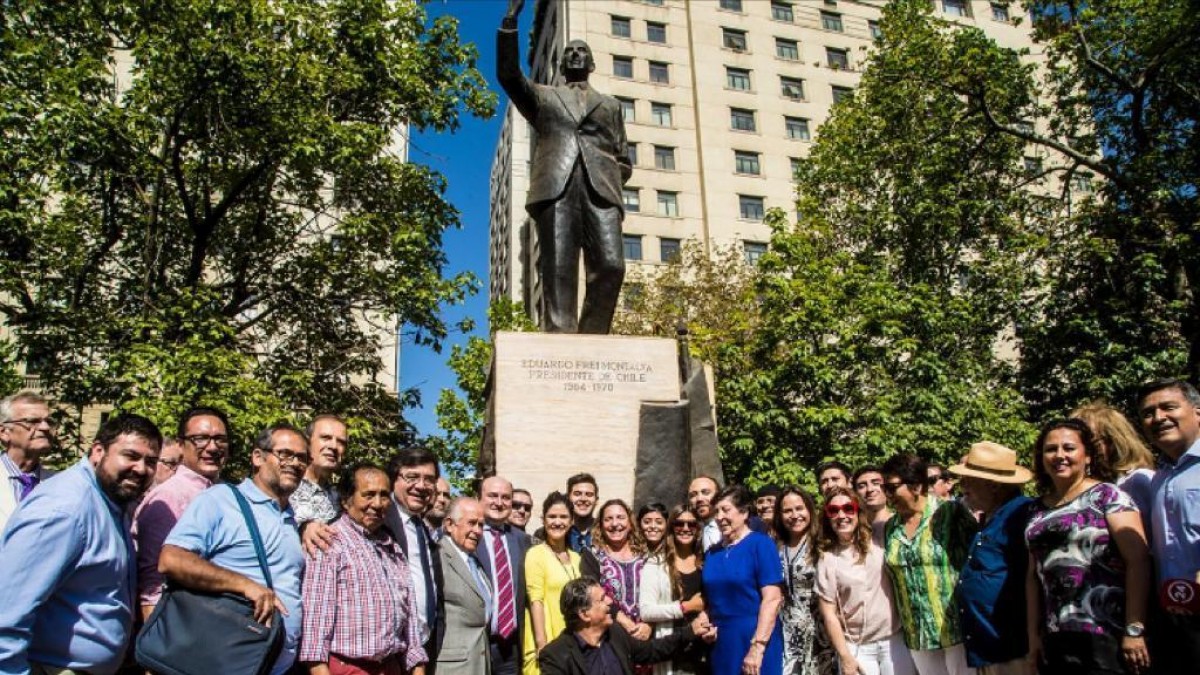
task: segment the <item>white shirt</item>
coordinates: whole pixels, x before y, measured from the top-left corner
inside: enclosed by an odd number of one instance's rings
[[[419,516],[415,517],[404,508],[398,504],[405,531],[405,552],[409,562],[409,568],[413,581],[413,588],[415,596],[416,606],[422,610],[426,607],[427,598],[426,591],[426,574],[432,579],[432,568],[425,568],[422,563],[419,539],[423,535],[417,531],[416,522],[422,521]],[[417,616],[422,643],[428,641],[432,630],[423,611]],[[428,551],[429,565],[433,564],[433,557],[436,553],[431,547]],[[436,583],[430,583],[434,591],[436,604]]]
[[[721,541],[721,535],[715,517],[707,522],[702,529],[701,538],[702,549],[706,552]]]

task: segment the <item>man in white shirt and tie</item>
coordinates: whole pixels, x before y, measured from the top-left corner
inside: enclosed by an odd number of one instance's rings
[[[442,569],[437,546],[432,539],[423,517],[430,506],[439,475],[437,456],[425,448],[411,447],[401,449],[388,463],[388,473],[393,485],[393,503],[387,512],[386,523],[393,536],[405,551],[413,579],[413,585],[418,607],[423,609],[419,618],[421,633],[430,665],[435,662],[444,631],[444,609],[438,595],[442,582]]]

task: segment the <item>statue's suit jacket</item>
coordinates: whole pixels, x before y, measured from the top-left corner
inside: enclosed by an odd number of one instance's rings
[[[501,28],[497,36],[497,61],[498,79],[513,103],[535,130],[536,138],[527,203],[528,207],[555,200],[563,193],[577,161],[582,160],[590,186],[606,201],[623,210],[622,187],[633,171],[628,157],[623,115],[619,102],[614,98],[587,87],[585,102],[581,107],[577,90],[566,85],[550,86],[533,83],[520,70],[517,31]]]
[[[489,625],[485,602],[467,565],[454,541],[447,537],[439,545],[439,553],[443,575],[442,599],[445,613],[445,632],[437,658],[436,671],[439,675],[489,675],[491,671],[489,644]]]

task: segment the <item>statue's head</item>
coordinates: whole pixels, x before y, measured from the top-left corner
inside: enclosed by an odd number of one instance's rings
[[[561,57],[560,70],[567,81],[577,81],[586,80],[591,72],[595,70],[595,63],[590,48],[587,43],[581,40],[572,40],[565,47]]]

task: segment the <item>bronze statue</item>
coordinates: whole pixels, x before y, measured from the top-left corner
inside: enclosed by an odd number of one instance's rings
[[[497,37],[498,79],[515,106],[537,133],[526,209],[536,223],[540,252],[539,269],[543,286],[542,329],[547,332],[609,333],[625,271],[621,225],[623,214],[622,186],[633,171],[628,157],[622,109],[617,99],[597,92],[588,85],[588,75],[596,68],[589,46],[581,40],[571,40],[563,51],[560,70],[564,83],[552,87],[531,82],[520,70],[516,20],[525,0],[511,0]],[[583,308],[577,319],[579,250],[583,250],[586,284]]]

